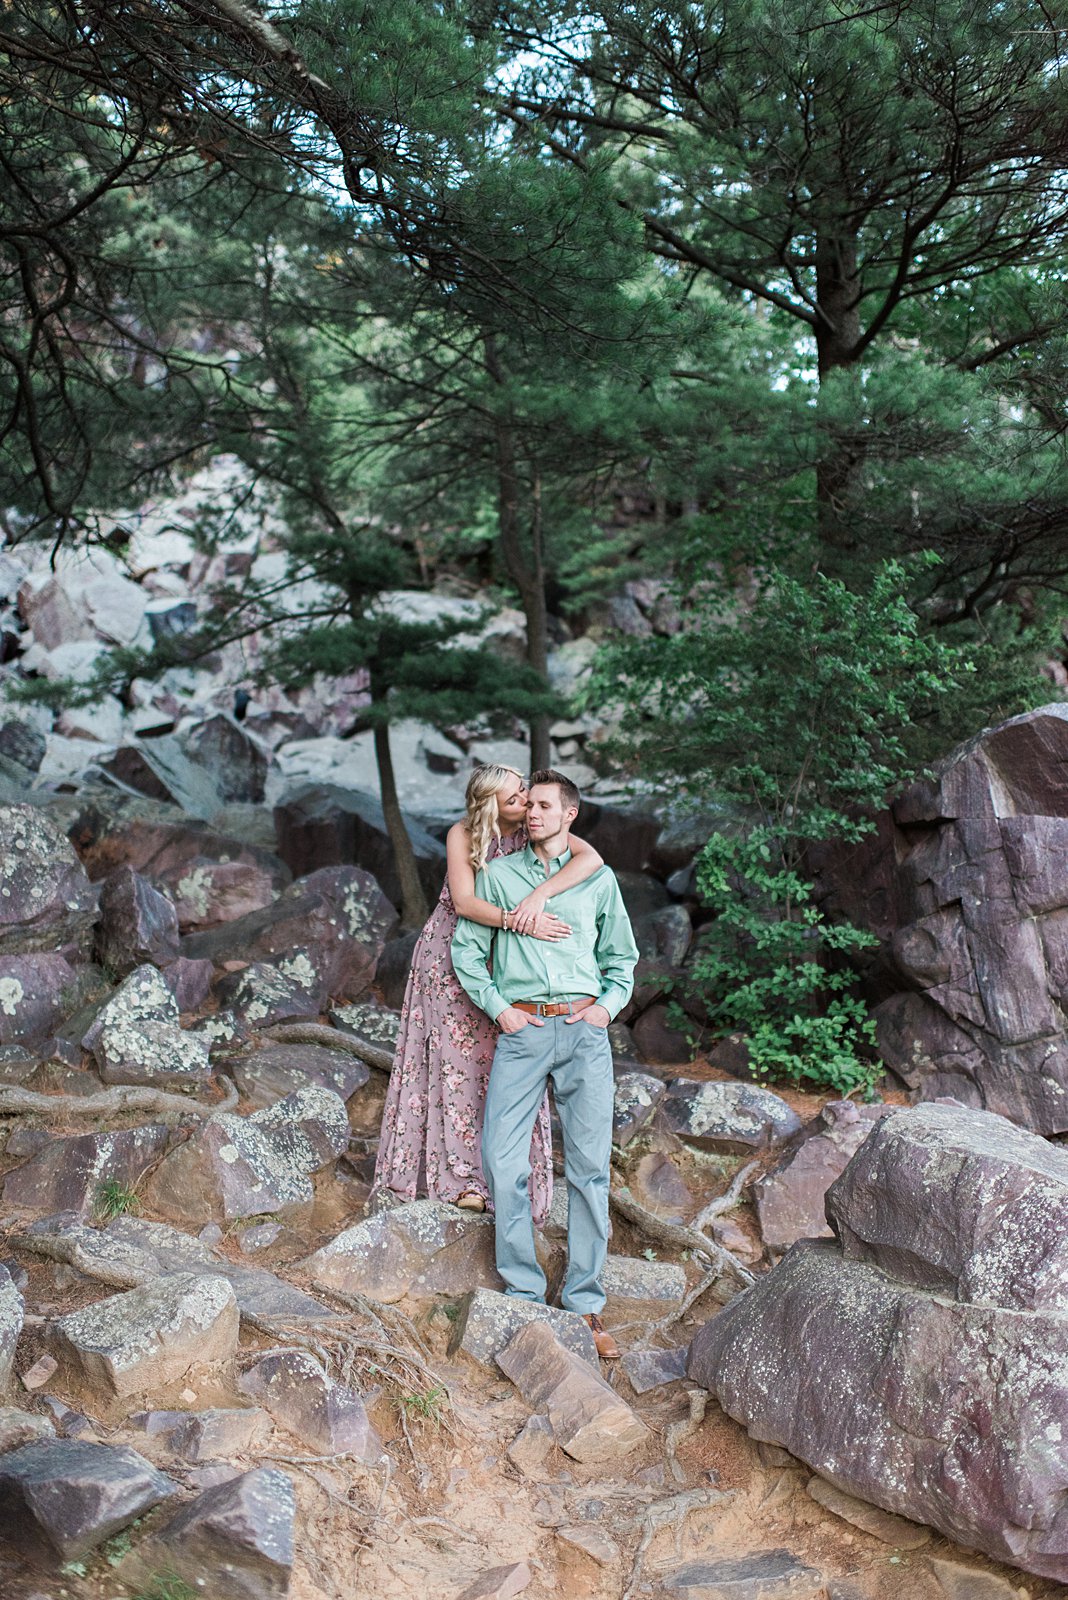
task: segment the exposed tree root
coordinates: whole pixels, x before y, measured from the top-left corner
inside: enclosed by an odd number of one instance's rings
[[[636,1200],[626,1186],[609,1191],[609,1206],[622,1218],[635,1226],[649,1239],[673,1249],[688,1251],[706,1260],[718,1269],[718,1275],[731,1275],[745,1288],[755,1283],[755,1277],[725,1248],[694,1227],[663,1221]]]
[[[392,1063],[392,1053],[387,1047],[364,1043],[356,1038],[330,1026],[313,1023],[281,1024],[262,1030],[261,1037],[273,1042],[296,1044],[315,1044],[351,1054],[375,1069],[389,1073]]]
[[[0,1090],[0,1115],[11,1115],[41,1113],[62,1116],[97,1116],[129,1111],[160,1113],[175,1113],[207,1119],[220,1113],[232,1111],[239,1103],[238,1089],[231,1083],[226,1083],[222,1101],[209,1105],[184,1095],[170,1093],[146,1086],[118,1085],[91,1095],[50,1094],[13,1087]]]

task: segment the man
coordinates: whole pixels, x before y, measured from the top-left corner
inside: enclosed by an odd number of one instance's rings
[[[530,1140],[537,1112],[550,1076],[563,1132],[565,1172],[568,1186],[568,1266],[562,1296],[563,1307],[585,1316],[600,1356],[616,1358],[620,1350],[599,1320],[605,1299],[602,1283],[608,1240],[608,1194],[614,1091],[611,1047],[605,1030],[630,997],[637,950],[616,879],[608,867],[553,900],[553,910],[571,926],[571,935],[558,942],[543,941],[461,919],[451,947],[455,972],[471,998],[500,1028],[486,1102],[482,1146],[483,1169],[495,1208],[497,1266],[510,1294],[543,1301],[547,1282],[536,1258],[528,1189]],[[531,776],[527,824],[531,842],[525,850],[494,859],[477,875],[476,895],[503,908],[514,906],[529,890],[560,870],[570,858],[569,833],[581,800],[574,783],[551,769]]]

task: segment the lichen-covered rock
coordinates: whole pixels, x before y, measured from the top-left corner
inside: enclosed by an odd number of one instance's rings
[[[101,889],[96,943],[98,960],[117,974],[123,975],[146,963],[162,966],[178,957],[179,951],[179,932],[176,911],[171,901],[131,868],[123,865],[105,879]]]
[[[555,1439],[564,1451],[583,1464],[617,1461],[632,1452],[648,1439],[647,1426],[583,1358],[564,1346],[546,1322],[535,1320],[520,1329],[496,1358],[497,1364],[514,1383],[530,1406],[546,1411]]]
[[[618,1073],[615,1079],[613,1121],[613,1143],[621,1147],[626,1145],[635,1134],[649,1122],[666,1091],[664,1082],[650,1074],[636,1071]]]
[[[78,1440],[44,1440],[24,1446],[0,1457],[0,1526],[15,1546],[33,1560],[55,1563],[77,1560],[177,1490],[177,1485],[132,1449]]]
[[[10,1386],[16,1348],[23,1325],[24,1309],[22,1297],[7,1267],[0,1265],[0,1398],[6,1393]]]
[[[851,1101],[830,1101],[791,1146],[786,1149],[777,1163],[754,1184],[753,1192],[762,1238],[768,1250],[780,1254],[800,1238],[828,1237],[832,1234],[825,1215],[825,1196],[832,1182],[840,1175],[871,1132],[877,1121],[893,1108],[881,1104],[858,1105]]]
[[[0,1046],[18,1045],[28,1049],[45,1041],[78,1002],[77,978],[75,970],[63,956],[36,952],[22,955],[0,955]]]
[[[40,951],[62,953],[64,947],[87,954],[96,915],[96,895],[70,842],[44,813],[30,805],[0,806],[0,955]]]
[[[424,1199],[378,1212],[338,1235],[305,1261],[304,1268],[317,1287],[362,1294],[385,1304],[394,1303],[407,1296],[464,1295],[476,1283],[495,1289],[501,1282],[495,1268],[493,1220],[487,1216],[463,1212],[451,1206]]]
[[[827,1195],[827,1212],[847,1258],[872,1262],[901,1280],[966,1302],[1027,1311],[1052,1310],[1068,1315],[1068,1151],[995,1115],[948,1105],[929,1104],[897,1111],[882,1120]],[[951,1226],[947,1226],[947,1205],[951,1206]]]
[[[93,1053],[101,1076],[106,1083],[142,1084],[179,1087],[205,1081],[210,1074],[210,1054],[205,1040],[179,1026],[178,1003],[174,993],[156,967],[144,963],[127,977],[100,1011],[82,1041],[83,1047]]]
[[[325,868],[293,883],[268,907],[216,928],[184,937],[181,951],[188,957],[211,959],[218,964],[228,960],[263,961],[288,957],[297,949],[314,957],[318,978],[326,994],[336,998],[358,999],[369,991],[379,955],[398,922],[395,908],[385,897],[372,877],[355,866]]]
[[[672,1080],[660,1112],[670,1130],[699,1148],[729,1153],[744,1153],[763,1150],[784,1142],[802,1128],[801,1120],[778,1095],[755,1085],[741,1082],[699,1081],[680,1078]]]
[[[241,1393],[256,1401],[280,1425],[301,1440],[305,1448],[321,1454],[349,1453],[371,1465],[381,1457],[382,1446],[370,1423],[362,1398],[353,1390],[331,1379],[318,1361],[309,1352],[298,1349],[271,1350],[242,1374],[238,1384]]]
[[[256,860],[223,860],[195,856],[188,861],[156,875],[156,880],[170,897],[174,905],[180,932],[184,934],[202,931],[246,916],[267,907],[273,902],[278,888],[277,874]]]
[[[284,1021],[317,1018],[326,1000],[326,993],[319,964],[308,950],[297,949],[271,962],[256,961],[240,972],[227,977],[217,987],[218,997],[245,1032],[254,1032]]]
[[[844,1259],[833,1241],[802,1241],[777,1266],[698,1331],[691,1345],[688,1375],[714,1393],[722,1408],[758,1439],[782,1446],[840,1489],[915,1522],[931,1525],[958,1543],[1061,1582],[1068,1581],[1068,1511],[1063,1441],[1068,1395],[1068,1315],[962,1304],[902,1282],[866,1262]],[[953,1227],[949,1196],[940,1197],[947,1231]]]
[[[388,1073],[392,1067],[401,1020],[398,1012],[372,1002],[333,1007],[330,1013],[332,1021],[339,1030],[359,1040],[363,1048],[363,1059],[377,1069]]]
[[[598,1359],[591,1332],[581,1316],[536,1302],[479,1287],[464,1297],[450,1336],[448,1351],[449,1356],[462,1352],[483,1366],[493,1368],[498,1355],[524,1326],[535,1321],[546,1323],[564,1348],[574,1353],[593,1367],[598,1369]]]
[[[289,1093],[309,1085],[317,1085],[331,1090],[346,1101],[369,1081],[369,1067],[351,1055],[319,1045],[297,1045],[269,1044],[232,1061],[230,1069],[240,1092],[254,1107],[265,1108]]]
[[[169,1153],[152,1174],[145,1189],[155,1206],[171,1219],[201,1225],[208,1217],[225,1224],[240,1217],[291,1212],[310,1205],[314,1195],[310,1176],[346,1150],[350,1137],[344,1102],[329,1089],[311,1085],[246,1118],[229,1112],[211,1117],[187,1141]]]
[[[173,1131],[165,1125],[155,1124],[111,1132],[86,1134],[52,1139],[28,1161],[8,1172],[3,1181],[3,1196],[5,1205],[45,1212],[90,1212],[99,1201],[102,1184],[111,1181],[132,1189],[149,1167],[166,1151]]]
[[[150,1549],[137,1552],[143,1564],[159,1555],[155,1570],[162,1569],[189,1583],[198,1593],[204,1590],[214,1600],[283,1600],[289,1591],[294,1556],[296,1501],[290,1477],[277,1468],[260,1467],[202,1492],[152,1538]]]
[[[602,1283],[606,1298],[603,1315],[610,1326],[662,1318],[677,1308],[685,1297],[687,1285],[685,1269],[677,1264],[609,1254],[606,1261]]]
[[[66,1386],[100,1399],[114,1400],[167,1387],[190,1371],[230,1358],[236,1349],[239,1330],[239,1312],[233,1289],[222,1276],[177,1274],[146,1286],[115,1295],[59,1319],[51,1331],[51,1351],[59,1363]]]

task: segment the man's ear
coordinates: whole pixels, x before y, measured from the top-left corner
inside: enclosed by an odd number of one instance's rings
[[[569,829],[578,816],[579,808],[577,807],[569,807],[567,810],[567,825]]]

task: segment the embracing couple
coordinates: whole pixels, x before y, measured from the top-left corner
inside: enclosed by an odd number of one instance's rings
[[[543,1224],[552,1198],[552,1161],[547,1090],[550,1078],[562,1130],[568,1198],[568,1266],[561,1298],[564,1308],[585,1316],[601,1356],[619,1355],[614,1341],[600,1323],[608,1232],[608,1197],[613,1105],[612,1055],[606,1029],[630,997],[637,950],[617,882],[596,851],[570,832],[581,802],[576,785],[552,769],[533,773],[528,787],[510,767],[477,768],[468,783],[465,816],[447,834],[447,883],[415,947],[384,1115],[374,1186],[410,1200],[421,1194],[468,1209],[495,1211],[497,1266],[508,1293],[541,1302],[547,1285],[535,1253],[533,1223]]]

